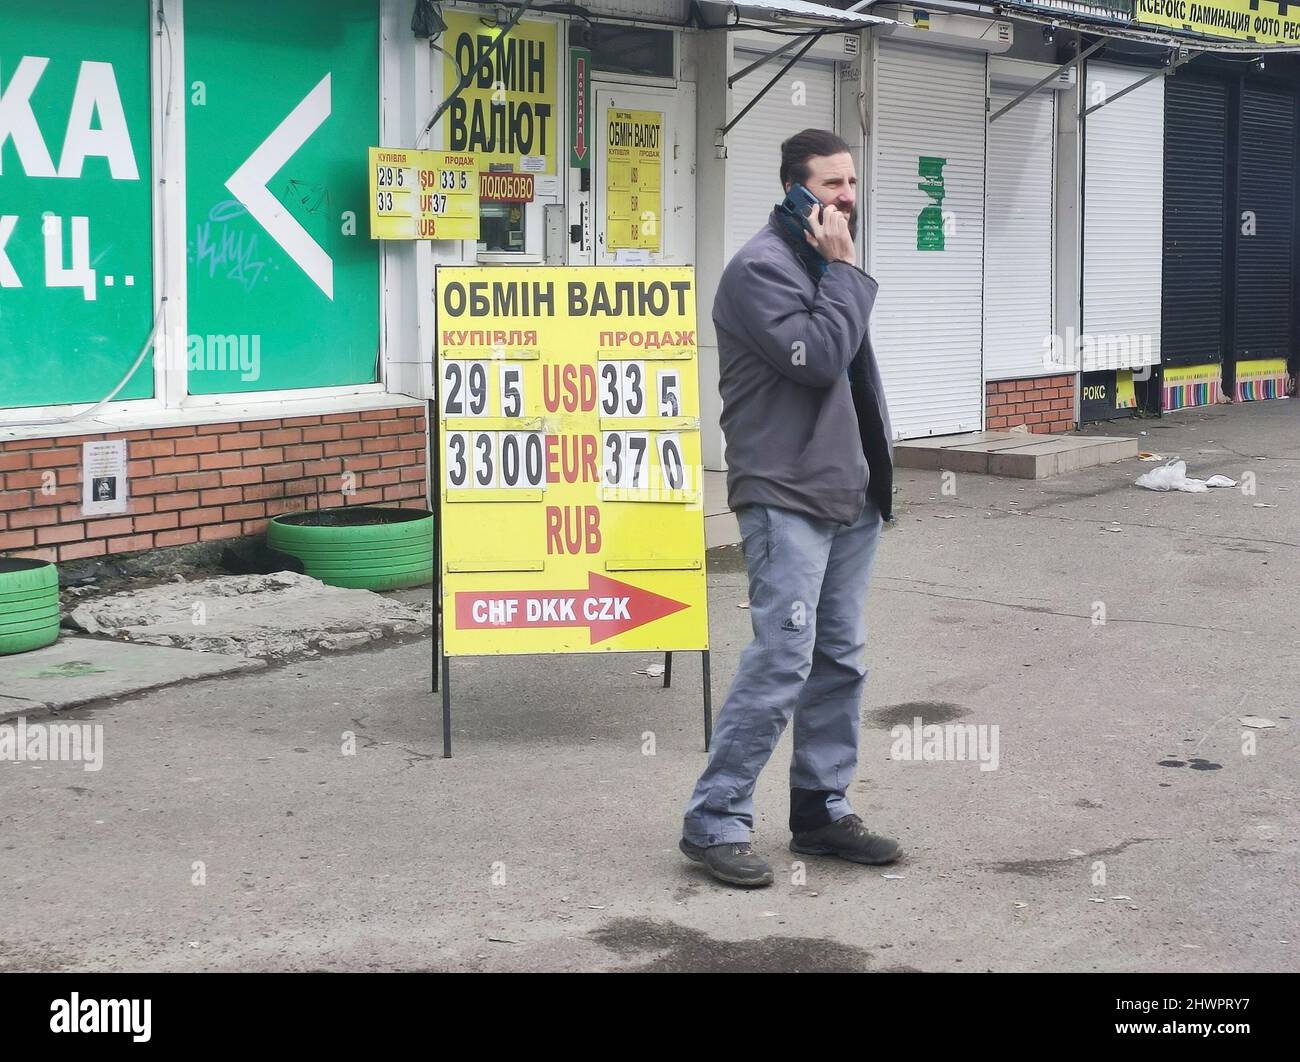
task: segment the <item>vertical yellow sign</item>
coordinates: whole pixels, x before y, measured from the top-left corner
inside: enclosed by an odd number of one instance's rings
[[[449,656],[474,655],[704,649],[708,647],[694,282],[690,267],[442,267],[437,271],[438,387],[444,652]]]
[[[662,246],[662,141],[664,121],[662,112],[608,108],[606,116],[606,247],[611,250],[638,248],[658,253]]]

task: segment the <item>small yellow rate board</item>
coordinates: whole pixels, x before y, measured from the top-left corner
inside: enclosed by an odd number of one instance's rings
[[[708,644],[695,288],[690,267],[439,267],[436,278],[439,505],[444,654],[450,656],[587,652],[705,650]]]
[[[637,248],[657,253],[661,250],[662,224],[663,113],[659,112],[609,108],[606,122],[606,179],[607,247],[611,250]]]
[[[372,239],[399,240],[430,239],[454,240],[479,239],[479,177],[477,156],[471,153],[371,147],[369,153],[370,232]]]

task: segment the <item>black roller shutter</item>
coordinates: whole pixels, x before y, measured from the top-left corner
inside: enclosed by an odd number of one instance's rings
[[[1198,80],[1181,73],[1166,80],[1161,350],[1163,363],[1173,365],[1207,364],[1221,360],[1223,337],[1224,231],[1227,89],[1222,82]]]
[[[1235,314],[1233,353],[1237,360],[1287,357],[1290,351],[1293,322],[1293,249],[1295,222],[1296,102],[1292,92],[1245,84],[1241,93],[1236,245]],[[1241,230],[1246,210],[1254,213],[1254,235],[1248,235]]]

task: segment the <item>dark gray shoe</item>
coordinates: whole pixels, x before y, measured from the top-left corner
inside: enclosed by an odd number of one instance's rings
[[[805,854],[832,855],[861,864],[880,865],[892,863],[902,854],[897,842],[869,832],[858,815],[851,814],[822,827],[795,834],[789,846],[792,851]]]
[[[770,885],[774,879],[773,871],[768,863],[754,852],[750,842],[736,842],[703,847],[695,845],[683,838],[679,842],[680,850],[693,861],[704,863],[711,875],[722,882],[745,887],[758,887]]]

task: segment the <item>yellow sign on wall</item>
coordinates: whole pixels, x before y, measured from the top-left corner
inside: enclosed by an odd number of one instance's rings
[[[445,10],[447,30],[440,42],[455,62],[444,59],[444,90],[449,96],[462,77],[484,59],[488,61],[452,105],[445,119],[444,147],[452,151],[478,153],[484,172],[496,166],[519,172],[556,174],[558,123],[558,81],[561,74],[558,57],[556,22],[522,20],[502,38],[500,26],[484,24],[479,12],[468,13]]]
[[[1119,410],[1137,408],[1137,403],[1132,370],[1116,370],[1116,379],[1115,408]]]
[[[1139,24],[1156,25],[1189,31],[1202,35],[1262,43],[1300,44],[1300,9],[1276,0],[1153,0],[1137,0],[1135,20]]]
[[[477,158],[474,154],[371,147],[369,151],[370,231],[372,239],[477,239],[479,234],[479,179]]]
[[[444,653],[449,656],[471,655],[704,649],[708,647],[694,281],[690,267],[440,267],[437,272],[440,487]]]
[[[664,121],[662,112],[609,108],[605,124],[606,148],[606,245],[608,249],[638,248],[658,253],[661,249],[662,201],[662,140]]]

